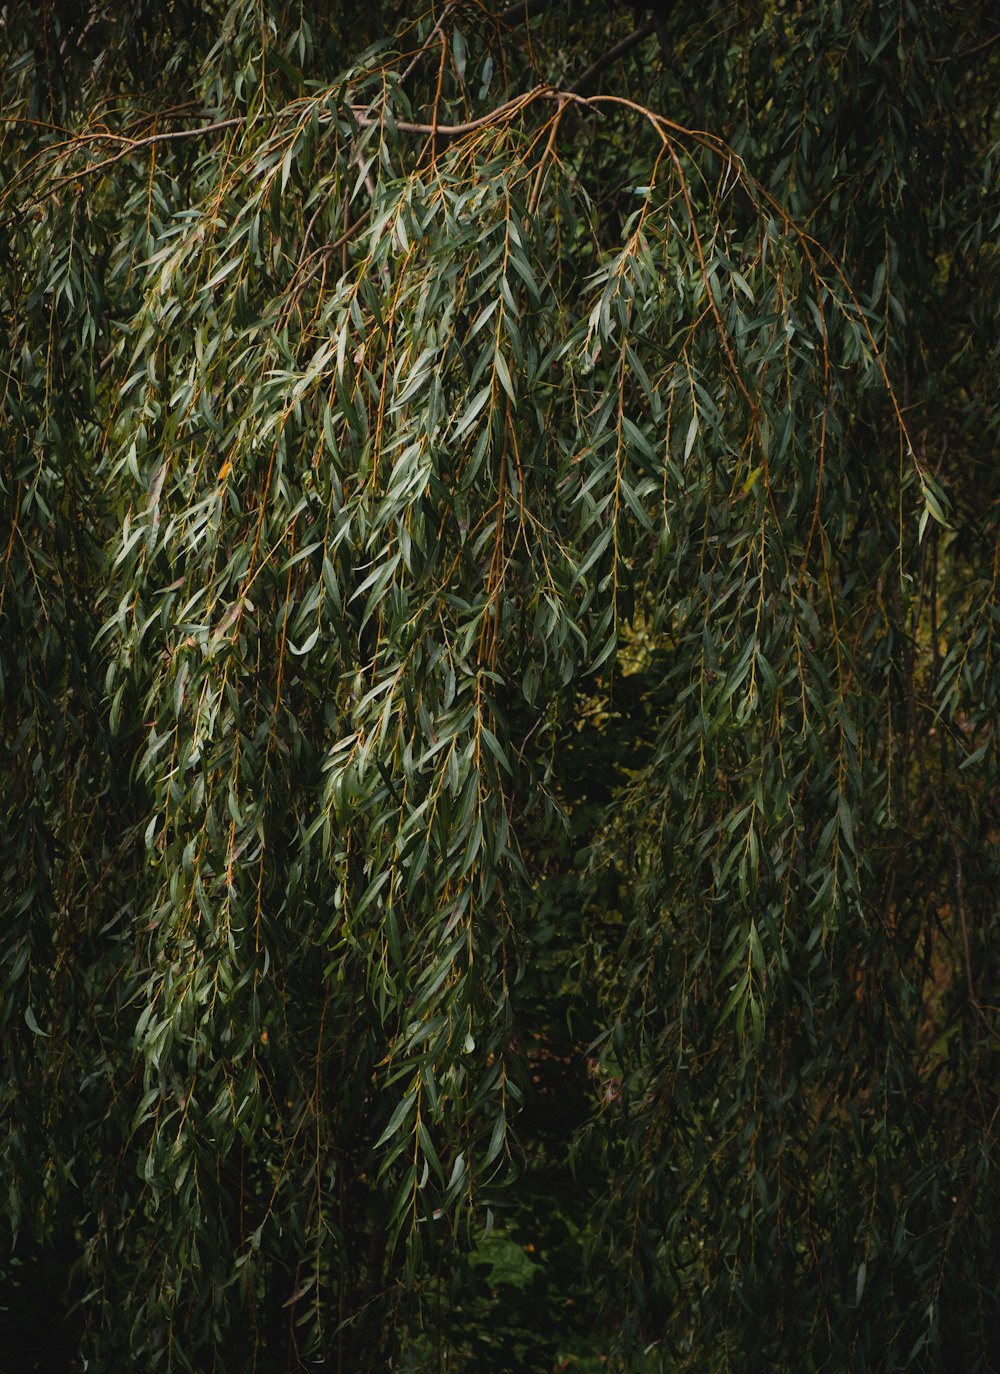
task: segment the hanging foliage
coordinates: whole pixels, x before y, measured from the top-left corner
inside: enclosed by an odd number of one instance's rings
[[[552,1368],[589,1348],[631,1370],[996,1368],[997,800],[996,224],[994,33],[978,10],[864,0],[826,6],[446,4],[402,21],[392,5],[129,4],[6,6],[0,158],[0,298],[5,339],[0,689],[3,737],[3,1278],[11,1339],[40,1352],[39,1313],[88,1370]],[[498,1322],[507,1244],[548,1290],[541,1315],[487,1337],[462,1324],[463,1303]]]

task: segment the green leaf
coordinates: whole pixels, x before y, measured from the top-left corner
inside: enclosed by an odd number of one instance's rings
[[[375,1149],[379,1148],[401,1131],[409,1118],[415,1111],[418,1099],[416,1087],[398,1103],[391,1116],[387,1125],[375,1143]]]

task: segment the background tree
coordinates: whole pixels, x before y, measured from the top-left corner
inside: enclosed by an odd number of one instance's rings
[[[606,1353],[628,1369],[991,1369],[997,1366],[997,626],[995,30],[978,7],[897,3],[593,5],[306,6],[300,3],[15,3],[4,8],[0,294],[6,338],[0,668],[6,916],[3,927],[4,1324],[22,1362],[86,1359],[88,1369],[548,1368]]]

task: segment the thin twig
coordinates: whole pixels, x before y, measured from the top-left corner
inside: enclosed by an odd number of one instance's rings
[[[527,208],[529,217],[533,215],[538,203],[544,181],[545,172],[549,161],[553,154],[559,126],[566,105],[566,101],[561,101],[558,105],[552,120],[551,127],[546,145],[539,162],[535,180]]]
[[[127,141],[127,146],[110,158],[81,170],[58,179],[56,183],[76,180],[82,175],[90,175],[121,160],[138,149],[170,141],[202,136],[206,134],[230,128],[243,127],[247,122],[246,117],[235,117],[207,125],[146,136],[135,140],[127,140],[127,136],[105,133],[95,136],[96,140],[115,141]]]
[[[404,84],[417,68],[434,45],[435,41],[439,34],[443,35],[443,29],[448,19],[454,10],[458,8],[457,0],[451,0],[446,6],[440,18],[433,27],[427,39],[418,50],[400,78],[400,83]]]
[[[538,98],[557,98],[561,93],[551,87],[539,86],[526,93],[503,103],[484,115],[470,121],[458,124],[421,123],[409,121],[393,121],[393,127],[402,132],[447,137],[456,137],[484,128],[502,118],[516,113]],[[384,115],[372,115],[360,107],[349,106],[352,116],[361,127],[385,124]]]

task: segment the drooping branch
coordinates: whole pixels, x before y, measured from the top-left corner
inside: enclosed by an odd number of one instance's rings
[[[651,20],[621,40],[589,66],[571,87],[572,93],[583,94],[586,90],[601,73],[656,31],[656,21]]]
[[[485,127],[509,117],[538,98],[556,98],[561,94],[554,88],[539,86],[523,94],[503,103],[487,113],[472,120],[457,124],[445,124],[395,120],[392,126],[400,132],[448,137],[458,137]],[[351,115],[361,127],[369,127],[383,122],[383,117],[371,114],[360,107],[351,106]]]
[[[548,8],[549,0],[520,0],[520,2],[509,6],[494,17],[498,23],[509,26],[519,23],[526,23]]]

